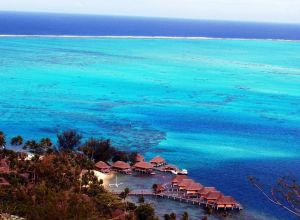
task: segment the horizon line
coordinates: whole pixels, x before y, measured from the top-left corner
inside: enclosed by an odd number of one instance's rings
[[[143,36],[113,35],[57,35],[41,34],[37,35],[31,34],[33,35],[15,34],[0,34],[0,39],[3,38],[15,38],[13,37],[20,38],[73,38],[83,38],[90,39],[94,38],[103,39],[155,39],[186,40],[222,40],[235,41],[233,40],[240,41],[271,41],[290,42],[300,42],[300,39],[295,40],[270,38],[225,38],[197,36],[198,37],[186,36]]]

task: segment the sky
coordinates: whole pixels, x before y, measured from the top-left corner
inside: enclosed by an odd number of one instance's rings
[[[64,13],[92,14],[107,15],[119,15],[134,16],[157,17],[182,18],[202,19],[223,20],[250,21],[260,22],[291,23],[300,23],[300,0],[0,0],[0,11],[7,11],[47,12]]]

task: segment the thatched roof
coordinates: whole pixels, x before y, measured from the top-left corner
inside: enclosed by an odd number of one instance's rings
[[[141,162],[137,162],[134,166],[135,168],[148,169],[152,169],[154,166],[152,164],[142,161]]]
[[[217,191],[213,191],[211,192],[210,192],[205,195],[204,196],[205,199],[210,200],[216,200],[223,196],[223,194],[221,192]]]
[[[190,185],[191,184],[196,183],[191,179],[184,179],[178,183],[178,186],[181,187],[186,187]]]
[[[216,188],[214,187],[204,187],[200,192],[201,195],[205,195],[210,192],[216,191]]]
[[[186,190],[193,191],[199,191],[203,189],[205,187],[199,183],[193,183],[189,185],[186,187]]]
[[[137,163],[138,162],[145,161],[144,155],[143,157],[141,154],[137,154],[135,159]]]
[[[127,163],[123,161],[116,161],[118,162],[113,163],[112,167],[114,168],[121,169],[130,169],[130,165]]]
[[[109,169],[110,167],[108,164],[102,161],[98,161],[95,165],[95,167],[101,170],[102,169]]]
[[[216,202],[217,205],[232,205],[236,204],[236,202],[234,198],[230,196],[223,196],[219,198]]]
[[[177,175],[179,176],[175,176],[172,181],[173,184],[176,183],[180,182],[184,179],[188,179],[188,177],[184,175]]]
[[[160,164],[165,163],[165,159],[159,156],[157,156],[153,158],[150,162],[151,163]]]

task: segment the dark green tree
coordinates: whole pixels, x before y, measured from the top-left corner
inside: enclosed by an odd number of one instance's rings
[[[125,206],[125,213],[126,211],[127,204],[126,199],[128,196],[130,192],[130,189],[126,187],[123,191],[122,193],[121,191],[120,198],[123,199]]]
[[[5,147],[6,146],[6,142],[5,135],[1,130],[0,133],[0,149]]]
[[[144,203],[145,201],[144,196],[140,196],[138,200],[138,203]]]
[[[144,203],[138,206],[138,207],[135,211],[135,216],[137,220],[152,220],[156,219],[155,216],[155,211],[153,207],[150,204]]]
[[[11,145],[19,146],[23,144],[23,138],[20,136],[15,136],[17,137],[13,137],[11,140]]]
[[[58,134],[57,136],[58,142],[58,147],[60,151],[72,151],[76,149],[80,144],[81,143],[82,135],[77,132],[78,131],[72,130],[68,130]]]
[[[173,211],[170,215],[170,219],[172,220],[176,220],[176,215]]]
[[[107,161],[111,159],[115,154],[117,152],[115,148],[111,146],[110,140],[108,138],[107,140],[101,139],[89,138],[85,143],[80,149],[87,157],[96,161]]]
[[[182,218],[182,220],[189,220],[189,216],[187,212],[184,212]]]
[[[171,220],[170,214],[165,214],[164,216],[164,220]]]

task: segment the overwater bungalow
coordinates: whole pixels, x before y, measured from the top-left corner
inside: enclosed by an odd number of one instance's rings
[[[217,191],[213,191],[211,192],[210,192],[203,196],[204,201],[206,204],[206,205],[214,203],[224,195],[221,192]]]
[[[152,164],[156,167],[160,167],[161,166],[166,165],[166,163],[165,159],[159,156],[157,156],[153,158],[150,162]]]
[[[238,204],[233,197],[229,196],[223,196],[221,197],[215,201],[214,206],[217,210],[220,209],[234,209]]]
[[[135,159],[137,163],[138,162],[142,162],[145,161],[144,155],[143,157],[141,154],[137,154]]]
[[[0,186],[3,187],[10,186],[10,184],[5,178],[1,177],[0,178]]]
[[[102,161],[98,161],[95,165],[95,169],[98,171],[102,172],[103,173],[109,173],[110,171],[110,166],[106,163]]]
[[[217,191],[215,187],[205,187],[199,192],[199,196],[202,197],[203,197],[207,194],[214,191]]]
[[[179,182],[180,182],[184,179],[188,179],[188,177],[184,175],[180,175],[182,176],[175,176],[172,181],[171,183],[172,187],[177,187]]]
[[[191,183],[193,184],[189,184],[185,189],[185,192],[188,197],[199,197],[199,192],[205,187],[202,184],[198,183]]]
[[[187,187],[190,185],[196,183],[191,179],[184,179],[178,183],[178,190],[181,191],[186,191]]]
[[[1,159],[0,162],[0,173],[3,173],[1,174],[5,173],[9,173],[10,171],[9,166],[5,159]]]
[[[131,168],[129,164],[123,161],[118,161],[114,163],[113,164],[111,168],[115,171],[126,174],[131,174]]]
[[[133,168],[135,171],[149,174],[154,174],[153,170],[154,166],[155,165],[142,161],[138,162],[133,166]]]

